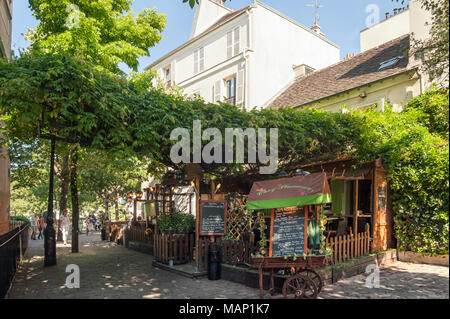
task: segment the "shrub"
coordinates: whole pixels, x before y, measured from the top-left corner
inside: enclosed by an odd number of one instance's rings
[[[28,224],[30,224],[30,223],[29,219],[23,216],[10,216],[10,221],[20,221],[24,222]]]
[[[193,232],[195,229],[195,219],[193,215],[183,213],[178,211],[173,212],[168,214],[163,214],[159,216],[158,222],[158,226],[159,230],[163,233],[167,233],[171,232],[179,234],[184,234]]]
[[[364,118],[364,124],[357,145],[360,161],[382,158],[385,165],[388,170],[388,178],[392,192],[393,213],[396,237],[399,242],[400,249],[427,254],[449,254],[449,148],[448,139],[440,131],[442,118],[433,124],[425,120],[427,116],[423,110],[432,108],[425,103],[419,108],[417,104],[419,100],[432,102],[443,101],[438,97],[431,98],[429,96],[416,98],[400,114],[388,110],[384,113],[370,112],[355,114]],[[433,109],[441,109],[436,105]]]

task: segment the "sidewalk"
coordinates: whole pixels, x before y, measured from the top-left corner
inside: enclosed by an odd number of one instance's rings
[[[80,235],[80,254],[72,254],[70,246],[65,247],[59,242],[57,246],[58,266],[43,268],[43,241],[30,240],[30,246],[9,295],[11,299],[33,298],[42,299],[80,298],[99,299],[206,299],[259,299],[259,290],[226,281],[210,281],[205,278],[193,279],[156,268],[152,266],[153,257],[107,242],[101,242],[99,232],[92,236]],[[449,298],[449,267],[409,264],[399,262],[392,267],[380,270],[380,289],[365,288],[366,274],[347,279],[331,286],[324,287],[320,297],[324,299],[344,298],[365,299],[386,299]],[[69,289],[65,287],[66,278],[69,274],[64,271],[69,264],[77,264],[80,268],[80,289]]]

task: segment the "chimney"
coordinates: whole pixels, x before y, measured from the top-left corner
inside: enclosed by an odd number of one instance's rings
[[[315,69],[305,64],[303,64],[296,66],[294,64],[293,68],[295,76],[296,79],[302,77],[303,77],[314,72],[315,70]]]
[[[312,26],[311,29],[313,31],[318,34],[322,36],[324,36],[324,34],[321,30],[321,27],[317,24],[316,24]]]
[[[345,56],[344,61],[352,58],[357,54],[354,53],[349,53]]]

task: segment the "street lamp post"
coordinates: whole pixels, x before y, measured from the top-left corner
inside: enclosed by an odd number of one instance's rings
[[[48,206],[47,217],[47,225],[44,231],[44,267],[56,265],[56,232],[54,228],[53,207],[53,199],[54,177],[55,148],[56,144],[55,139],[51,139],[51,154],[50,165],[49,188]]]

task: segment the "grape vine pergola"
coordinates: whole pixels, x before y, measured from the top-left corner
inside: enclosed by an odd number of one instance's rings
[[[184,164],[174,164],[170,158],[170,151],[174,142],[170,141],[170,134],[174,128],[187,128],[192,132],[193,120],[201,120],[204,128],[218,128],[222,133],[227,128],[279,128],[279,162],[282,169],[287,166],[312,160],[330,159],[351,152],[354,138],[358,133],[358,119],[340,114],[331,114],[315,111],[302,111],[289,109],[252,111],[248,112],[226,104],[217,105],[165,94],[148,86],[137,85],[128,79],[97,70],[94,66],[80,60],[63,56],[47,55],[36,57],[26,55],[10,63],[0,62],[0,112],[5,124],[2,130],[11,139],[27,140],[42,138],[51,140],[50,179],[48,209],[48,226],[46,230],[45,265],[56,264],[56,244],[53,226],[53,177],[54,149],[57,142],[71,145],[71,186],[73,214],[78,218],[77,156],[79,148],[88,148],[104,150],[119,157],[139,155],[175,170],[183,170]],[[204,164],[200,165],[204,172],[219,177],[235,175],[252,174],[259,171],[260,164]],[[72,252],[78,252],[77,236],[72,247]]]

